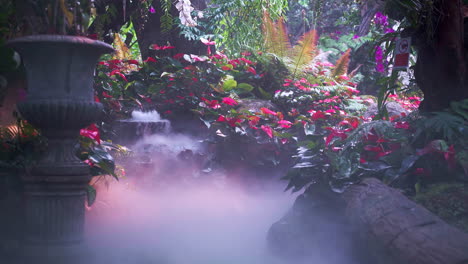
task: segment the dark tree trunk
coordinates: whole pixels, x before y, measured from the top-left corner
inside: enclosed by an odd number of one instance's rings
[[[162,31],[160,19],[163,14],[162,10],[157,8],[161,6],[160,1],[158,0],[153,1],[153,5],[156,9],[156,13],[150,14],[146,17],[140,16],[133,20],[142,57],[144,59],[150,56],[161,55],[166,52],[164,55],[173,55],[179,53],[187,53],[200,54],[207,49],[200,41],[188,41],[185,37],[180,35],[180,30],[175,24],[170,31],[166,32]],[[153,51],[148,48],[153,44],[164,45],[169,44],[176,47],[173,49],[164,51]],[[192,4],[196,9],[201,10],[206,9],[206,4],[204,0],[192,1]],[[171,14],[174,18],[178,17],[179,13],[174,4],[172,5]]]
[[[435,10],[440,10],[440,14],[433,14],[439,18],[438,23],[434,30],[434,38],[429,42],[427,38],[427,34],[420,34],[414,37],[415,41],[415,45],[418,51],[418,58],[415,67],[415,74],[416,80],[424,95],[424,101],[421,103],[420,110],[425,111],[439,111],[449,107],[451,101],[456,101],[468,98],[468,89],[466,79],[467,70],[466,72],[467,59],[465,54],[463,17],[461,0],[440,0],[436,2]]]

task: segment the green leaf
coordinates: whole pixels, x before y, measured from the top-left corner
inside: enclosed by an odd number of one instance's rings
[[[95,202],[97,194],[96,190],[93,186],[89,185],[88,184],[86,189],[87,195],[87,200],[88,206],[90,206]]]
[[[260,87],[258,87],[258,89],[261,95],[262,99],[272,100],[270,99],[272,99],[272,95],[270,94]]]
[[[247,83],[239,83],[236,88],[234,92],[237,94],[242,94],[251,92],[254,88],[253,86]]]
[[[237,81],[236,81],[233,79],[230,79],[226,80],[223,84],[223,89],[225,92],[229,92],[231,90],[237,87]]]

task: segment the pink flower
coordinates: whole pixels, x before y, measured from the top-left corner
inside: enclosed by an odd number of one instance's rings
[[[277,116],[277,113],[267,108],[262,108],[260,109],[263,114],[267,114]]]
[[[192,54],[190,54],[191,59],[195,62],[203,62],[207,60],[207,58],[205,57],[200,57],[196,55]]]
[[[383,63],[383,52],[381,47],[379,46],[376,47],[375,55],[376,67],[376,71],[379,72],[383,73],[385,70]]]
[[[214,41],[209,40],[208,38],[208,40],[204,38],[200,38],[201,42],[206,45],[208,46],[212,45],[216,45],[216,42]]]
[[[272,128],[268,126],[262,125],[261,128],[271,139],[273,136],[273,132]]]
[[[223,104],[234,106],[238,104],[239,103],[235,100],[229,97],[225,97],[222,99],[222,103],[225,103]]]
[[[95,124],[92,124],[86,128],[80,130],[80,134],[81,136],[89,138],[95,140],[100,144],[101,142],[99,131]]]
[[[281,120],[277,122],[281,127],[286,128],[290,128],[292,125],[293,124],[289,121],[285,120]]]

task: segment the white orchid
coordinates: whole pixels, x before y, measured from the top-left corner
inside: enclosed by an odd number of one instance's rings
[[[197,26],[197,23],[191,15],[191,13],[194,9],[191,4],[190,0],[178,0],[176,7],[179,12],[179,17],[182,24],[186,26],[193,27]]]

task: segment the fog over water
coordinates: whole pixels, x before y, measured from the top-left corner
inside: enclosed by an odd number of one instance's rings
[[[266,235],[269,227],[291,207],[294,197],[282,191],[282,188],[273,188],[267,192],[257,194],[249,193],[236,186],[225,188],[214,185],[208,186],[176,187],[156,191],[132,189],[130,186],[122,184],[112,184],[108,191],[100,190],[100,197],[93,208],[87,212],[87,237],[91,246],[99,255],[104,254],[106,261],[111,255],[113,263],[150,263],[197,264],[222,263],[226,264],[245,263],[282,263],[267,252],[266,245]]]
[[[259,181],[254,187],[252,182],[247,184],[233,172],[212,170],[208,173],[200,173],[201,164],[197,161],[190,162],[177,156],[181,151],[188,150],[191,155],[198,153],[201,147],[197,140],[185,135],[160,134],[144,137],[133,146],[135,157],[127,166],[127,177],[119,182],[112,180],[107,184],[101,181],[97,186],[98,192],[96,203],[86,211],[86,239],[98,263],[127,264],[274,264],[296,264],[300,261],[280,259],[267,249],[267,232],[273,223],[279,220],[291,207],[297,195],[284,191],[285,182],[275,179]],[[308,259],[305,263],[330,264],[325,261]],[[134,117],[147,120],[153,117],[134,113]]]

